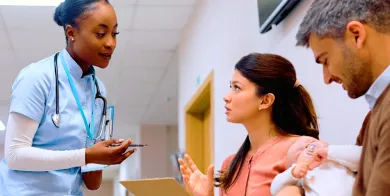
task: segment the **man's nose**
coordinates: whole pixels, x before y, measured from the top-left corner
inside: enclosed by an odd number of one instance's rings
[[[333,81],[332,77],[328,69],[324,66],[323,67],[323,73],[324,83],[328,85],[332,83]]]

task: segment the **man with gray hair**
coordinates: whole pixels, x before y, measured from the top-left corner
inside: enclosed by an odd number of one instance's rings
[[[311,48],[317,63],[322,64],[324,81],[327,85],[333,82],[339,83],[347,91],[350,98],[355,99],[364,95],[369,105],[371,114],[369,122],[362,128],[364,131],[362,155],[353,191],[353,196],[379,196],[390,195],[390,68],[390,0],[314,0],[302,22],[296,37],[297,45]]]

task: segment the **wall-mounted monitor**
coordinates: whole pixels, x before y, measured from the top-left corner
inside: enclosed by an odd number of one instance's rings
[[[301,1],[302,0],[258,0],[258,9],[260,28],[260,33],[265,33],[272,29],[272,25],[278,25]]]

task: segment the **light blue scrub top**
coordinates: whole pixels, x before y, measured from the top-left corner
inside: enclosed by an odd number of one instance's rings
[[[22,70],[17,77],[13,85],[10,112],[14,112],[22,114],[38,122],[39,126],[33,140],[32,146],[43,149],[58,151],[81,149],[87,147],[87,142],[92,143],[87,137],[85,125],[77,105],[61,61],[60,55],[64,55],[64,59],[69,69],[88,123],[91,123],[92,107],[92,99],[96,94],[92,92],[94,83],[92,78],[93,68],[90,70],[90,74],[84,76],[80,67],[71,57],[66,50],[62,50],[58,57],[59,97],[59,110],[61,117],[61,123],[60,128],[56,128],[52,122],[51,115],[55,113],[56,106],[55,93],[54,55],[35,63],[31,64]],[[62,170],[39,172],[9,170],[5,158],[0,162],[0,196],[31,196],[42,195],[46,196],[73,195],[78,196],[83,195],[81,188],[82,182],[81,167],[76,167]],[[103,102],[97,99],[94,106],[95,124],[95,136],[99,130],[100,120],[103,108]],[[100,88],[101,93],[104,97],[106,93],[104,85],[100,80],[97,80]]]

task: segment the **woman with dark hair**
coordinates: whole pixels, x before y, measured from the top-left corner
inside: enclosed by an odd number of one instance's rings
[[[270,186],[273,179],[277,174],[286,170],[286,157],[288,148],[301,136],[310,136],[318,139],[319,132],[316,113],[310,96],[303,86],[299,84],[294,67],[289,61],[279,55],[252,53],[242,58],[235,66],[235,70],[232,78],[230,90],[224,98],[227,118],[228,122],[243,124],[249,134],[237,153],[226,158],[223,164],[218,176],[214,178],[212,165],[208,168],[207,175],[202,174],[188,155],[185,156],[186,161],[179,159],[184,182],[188,190],[196,196],[213,196],[214,185],[220,188],[220,195],[229,195],[233,196],[242,195],[246,196],[253,195],[270,196]]]
[[[106,68],[116,47],[117,25],[117,18],[113,8],[107,0],[66,0],[55,9],[54,21],[65,30],[66,48],[52,56],[35,63],[30,64],[19,73],[13,85],[8,124],[5,141],[5,157],[0,164],[0,195],[12,196],[47,195],[53,196],[58,195],[84,195],[80,187],[84,183],[89,190],[95,190],[100,187],[102,179],[102,167],[95,167],[87,170],[83,170],[87,164],[92,163],[106,165],[120,164],[136,150],[127,151],[131,141],[127,140],[117,147],[109,147],[113,144],[120,144],[121,140],[109,140],[101,141],[97,139],[102,121],[102,113],[105,108],[102,99],[95,99],[99,91],[102,96],[106,96],[106,90],[102,82],[96,77],[94,67]]]

